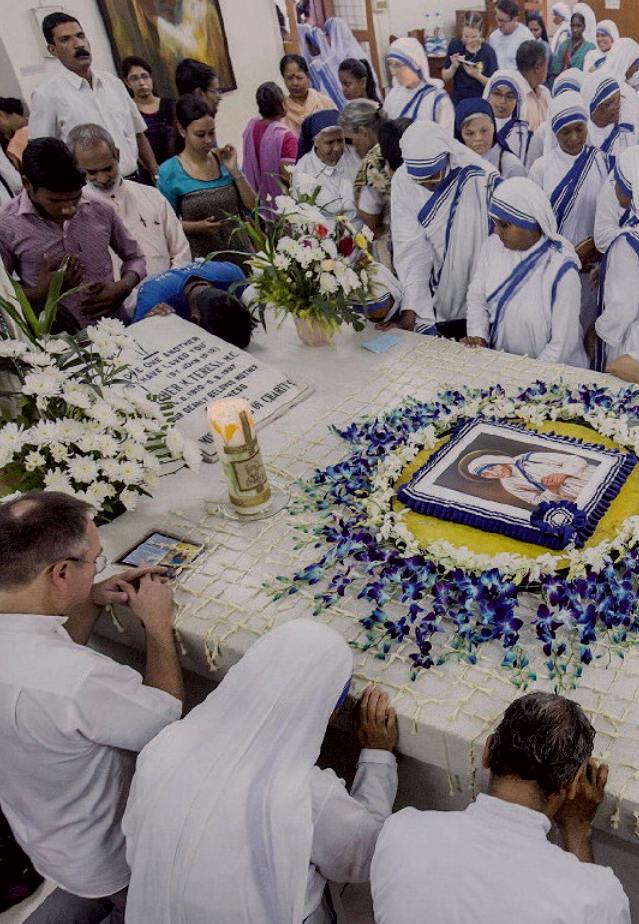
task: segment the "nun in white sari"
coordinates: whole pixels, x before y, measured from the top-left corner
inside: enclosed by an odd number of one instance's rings
[[[596,353],[596,368],[601,371],[612,371],[609,364],[621,357],[630,356],[635,361],[639,360],[639,146],[624,150],[616,162],[614,170],[616,194],[621,206],[630,212],[630,217],[616,232],[601,264],[599,282],[599,307],[600,313],[595,326],[599,341]]]
[[[584,73],[592,73],[602,68],[606,63],[608,55],[614,44],[620,37],[619,28],[613,20],[606,19],[597,22],[596,37],[597,48],[587,52],[584,61]]]
[[[468,473],[477,478],[486,478],[499,480],[505,491],[532,507],[546,501],[566,500],[576,502],[583,490],[587,487],[595,468],[579,456],[556,452],[533,451],[513,457],[501,454],[481,455],[472,460],[468,466]]]
[[[393,79],[393,85],[387,94],[383,106],[388,118],[393,119],[404,117],[441,124],[452,136],[454,127],[454,108],[450,97],[443,87],[442,81],[430,79],[428,60],[423,47],[414,37],[403,37],[395,40],[391,45],[386,57]]]
[[[615,77],[621,85],[628,84],[634,91],[639,90],[639,43],[629,37],[624,37],[617,40],[608,54],[604,69],[606,73]]]
[[[468,285],[473,275],[482,245],[489,235],[488,200],[499,176],[492,165],[452,138],[435,124],[417,122],[407,128],[400,142],[404,163],[393,175],[391,187],[391,225],[395,268],[404,291],[403,307],[414,309],[422,320],[429,319],[431,327],[423,332],[459,338],[465,335],[466,297]]]
[[[554,55],[562,42],[571,35],[570,23],[571,13],[570,6],[565,2],[558,2],[553,4],[551,9],[555,30],[551,38],[550,43],[551,53]]]
[[[547,196],[527,178],[512,178],[497,186],[490,203],[489,213],[497,228],[483,245],[477,268],[468,290],[467,343],[471,346],[485,346],[550,362],[560,362],[583,367],[588,365],[579,325],[581,291],[578,260],[572,245],[557,233],[555,218]]]
[[[525,100],[527,89],[519,72],[506,69],[502,69],[495,72],[488,80],[483,92],[483,99],[488,101],[493,111],[497,130],[496,140],[500,145],[504,145],[524,164],[528,164],[528,154],[533,134],[524,116]]]
[[[581,94],[589,113],[588,137],[591,144],[609,156],[611,165],[622,150],[638,143],[639,139],[638,129],[639,113],[633,91],[626,84],[622,87],[616,78],[603,72],[596,72],[585,77],[581,89]]]
[[[131,873],[126,916],[128,924],[321,924],[334,919],[325,893],[326,879],[342,882],[367,880],[377,835],[391,811],[397,788],[396,760],[389,750],[362,750],[351,796],[333,772],[315,767],[330,716],[346,694],[352,671],[352,653],[337,632],[316,622],[296,619],[259,638],[214,691],[167,735],[158,735],[140,755],[123,824]],[[394,714],[384,705],[381,722],[394,723]]]

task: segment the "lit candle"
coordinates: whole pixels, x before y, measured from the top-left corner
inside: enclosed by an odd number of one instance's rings
[[[230,501],[239,515],[248,515],[263,511],[271,504],[271,492],[256,436],[255,422],[248,403],[242,398],[226,398],[213,403],[207,409],[208,420],[228,484]]]

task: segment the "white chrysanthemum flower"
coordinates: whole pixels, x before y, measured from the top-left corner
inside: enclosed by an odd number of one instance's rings
[[[28,344],[16,339],[7,339],[3,340],[0,340],[0,358],[19,358],[25,353],[28,348]]]
[[[71,346],[64,340],[53,337],[43,341],[44,348],[46,352],[52,355],[60,355],[69,351]]]
[[[280,270],[285,271],[289,268],[291,262],[289,257],[281,253],[276,255],[273,261],[275,268]]]
[[[69,450],[67,446],[61,443],[57,442],[49,445],[49,451],[54,461],[59,463],[68,458]]]
[[[129,460],[133,461],[142,462],[147,454],[144,444],[141,443],[133,439],[129,439],[122,444],[120,448],[121,453]]]
[[[96,507],[100,508],[106,499],[115,495],[116,491],[112,485],[102,481],[98,481],[89,485],[86,492],[89,503]]]
[[[181,432],[176,427],[171,427],[167,432],[165,436],[165,443],[170,453],[174,456],[178,456],[181,452],[184,445],[184,438]]]
[[[35,395],[36,397],[49,398],[58,396],[61,392],[63,385],[66,384],[66,377],[63,372],[55,368],[51,368],[40,371],[28,373],[25,378],[23,386],[23,393],[26,395]]]
[[[74,494],[69,478],[61,469],[56,468],[45,473],[44,478],[45,490],[58,491],[70,494]]]
[[[145,470],[145,486],[147,491],[153,491],[157,487],[159,480],[159,475],[155,471]]]
[[[62,397],[65,402],[71,406],[85,410],[91,407],[95,393],[87,386],[82,385],[76,382],[71,381],[64,386],[62,392]]]
[[[48,445],[57,440],[59,430],[58,423],[50,420],[40,420],[33,426],[24,432],[24,444],[38,446]]]
[[[337,292],[339,288],[339,284],[335,276],[323,271],[320,275],[319,286],[321,294],[333,293]]]
[[[68,460],[66,464],[69,473],[73,481],[83,484],[89,484],[97,479],[99,474],[99,468],[97,463],[92,459],[88,457],[77,457]]]
[[[128,460],[119,462],[119,479],[127,485],[133,485],[141,483],[144,478],[144,472],[142,467],[139,463]]]
[[[158,403],[151,400],[131,390],[129,395],[131,403],[142,415],[155,421],[165,422],[165,417]]]
[[[120,462],[113,459],[107,459],[101,461],[100,467],[103,474],[107,478],[112,481],[120,481]]]
[[[202,461],[201,451],[197,444],[190,440],[186,440],[182,449],[182,456],[187,467],[193,470],[198,470]]]
[[[351,269],[347,269],[341,276],[339,282],[342,289],[347,294],[360,288],[360,280],[355,272]]]
[[[143,456],[140,460],[144,466],[147,473],[150,472],[159,473],[161,469],[161,462],[152,452],[145,452]]]
[[[337,247],[334,240],[327,238],[321,241],[321,246],[328,258],[332,259],[336,259],[338,255]]]
[[[30,444],[32,441],[27,439],[30,431],[25,431],[13,422],[6,422],[0,428],[0,446],[9,449],[13,452],[19,450],[25,443]]]
[[[59,442],[68,443],[76,443],[83,438],[86,424],[72,418],[63,418],[57,422],[56,435]]]
[[[21,357],[21,361],[28,365],[39,367],[47,367],[52,366],[54,361],[52,356],[45,352],[41,351],[25,351]]]
[[[98,400],[88,411],[91,418],[98,423],[103,428],[118,428],[123,424],[117,413],[108,403],[102,400]]]
[[[278,212],[284,214],[297,208],[297,203],[292,197],[285,195],[281,195],[276,197],[275,198],[275,205]]]
[[[138,493],[127,489],[125,489],[120,492],[119,499],[127,510],[134,510],[136,507],[140,497]]]
[[[39,451],[31,451],[26,456],[24,460],[24,466],[27,472],[31,472],[46,465],[46,459]]]

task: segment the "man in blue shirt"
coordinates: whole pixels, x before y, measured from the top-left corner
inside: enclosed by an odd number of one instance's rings
[[[244,287],[240,284],[246,279],[241,269],[230,262],[218,261],[192,262],[184,267],[171,269],[145,280],[139,289],[133,322],[140,321],[151,312],[158,314],[173,311],[181,317],[200,325],[209,332],[241,348],[245,348],[250,340],[252,325],[251,315],[238,299]],[[164,310],[154,311],[159,307]]]

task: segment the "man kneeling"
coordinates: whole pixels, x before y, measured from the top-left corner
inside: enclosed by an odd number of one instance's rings
[[[414,924],[423,920],[445,924],[584,924],[587,920],[603,924],[630,924],[629,902],[612,870],[594,865],[592,845],[592,820],[603,798],[608,768],[591,760],[595,731],[578,704],[554,694],[531,693],[514,701],[487,742],[482,765],[490,771],[489,795],[481,795],[464,812],[420,812],[410,807],[389,818],[379,836],[371,870],[371,878],[376,924]],[[561,833],[564,850],[546,840],[553,820]]]

